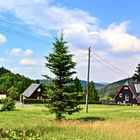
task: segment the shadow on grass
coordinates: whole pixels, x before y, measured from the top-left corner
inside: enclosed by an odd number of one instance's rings
[[[105,118],[95,117],[84,117],[82,118],[78,118],[77,120],[86,122],[90,122],[101,121],[105,121]]]
[[[71,119],[65,119],[68,120],[77,120],[83,122],[92,122],[101,121],[105,121],[105,118],[95,117],[81,117],[83,118]]]

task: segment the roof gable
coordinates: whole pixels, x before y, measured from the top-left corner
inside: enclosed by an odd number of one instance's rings
[[[0,95],[6,95],[6,93],[0,91]]]
[[[26,97],[30,97],[37,89],[40,85],[41,84],[36,84],[34,83],[30,85],[22,94],[22,95]]]
[[[140,84],[134,84],[134,85],[136,92],[136,93],[140,93]]]
[[[138,97],[137,93],[140,93],[140,84],[135,84],[131,82],[128,82],[128,81],[123,84],[125,85],[122,85],[122,86],[115,95],[114,98],[115,99],[120,92],[124,87],[128,87],[128,88],[131,92],[134,96],[135,94],[136,99],[138,102],[139,103],[140,103],[140,99]]]

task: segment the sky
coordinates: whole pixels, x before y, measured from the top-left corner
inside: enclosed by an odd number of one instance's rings
[[[42,75],[46,74],[53,77],[49,70],[45,66],[45,56],[52,52],[53,44],[55,42],[55,38],[60,36],[60,33],[63,28],[64,38],[68,43],[70,53],[74,54],[73,61],[77,62],[76,69],[77,73],[76,75],[79,79],[86,80],[87,76],[88,47],[91,47],[91,55],[90,57],[91,61],[90,68],[90,81],[99,82],[105,82],[109,83],[132,76],[136,69],[136,67],[140,61],[140,20],[139,16],[140,10],[139,6],[140,2],[139,0],[64,0],[0,0],[0,65],[10,70],[15,73],[18,73],[33,79],[45,79]]]

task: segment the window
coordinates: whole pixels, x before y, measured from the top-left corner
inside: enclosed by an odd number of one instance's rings
[[[133,95],[133,99],[135,99],[135,95]]]
[[[121,104],[123,102],[119,101],[118,100],[117,104]]]
[[[129,95],[127,94],[125,94],[125,101],[129,101]]]
[[[124,87],[124,89],[128,89],[128,87]]]
[[[119,97],[122,98],[122,93],[119,93]]]

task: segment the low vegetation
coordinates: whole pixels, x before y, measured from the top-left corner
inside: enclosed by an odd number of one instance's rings
[[[21,108],[17,108],[15,111],[5,112],[0,112],[0,135],[1,139],[25,139],[29,140],[30,139],[35,140],[39,139],[44,140],[95,140],[122,140],[138,140],[140,136],[139,132],[140,132],[140,106],[121,106],[113,105],[115,106],[109,105],[89,105],[89,113],[87,114],[84,109],[80,112],[75,114],[71,116],[66,116],[66,120],[56,121],[55,119],[55,115],[48,112],[47,108],[42,105],[35,105]],[[86,107],[83,104],[82,106],[84,108]]]
[[[2,104],[1,111],[13,111],[15,108],[15,101],[11,98],[6,98],[2,100]]]

